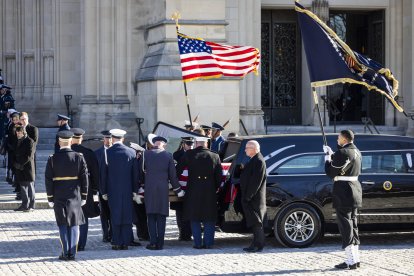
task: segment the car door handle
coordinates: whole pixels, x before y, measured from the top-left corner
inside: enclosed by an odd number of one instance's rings
[[[373,181],[363,181],[360,183],[364,184],[369,185],[373,185],[376,183]]]

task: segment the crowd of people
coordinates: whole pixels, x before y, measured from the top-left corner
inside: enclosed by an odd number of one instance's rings
[[[179,233],[178,239],[182,241],[192,241],[195,249],[209,249],[214,247],[214,235],[219,214],[217,204],[217,195],[221,187],[223,176],[221,160],[219,155],[226,143],[221,134],[224,128],[214,122],[211,127],[205,126],[189,130],[202,135],[195,137],[183,137],[179,148],[173,155],[166,150],[168,138],[149,134],[144,145],[132,143],[128,147],[123,143],[126,130],[116,129],[102,131],[103,145],[94,152],[82,145],[84,130],[77,128],[70,128],[68,124],[69,118],[58,114],[58,129],[55,153],[48,158],[45,174],[46,190],[49,204],[54,210],[62,244],[61,260],[74,260],[77,252],[85,250],[88,228],[88,218],[100,215],[102,228],[103,242],[110,242],[113,250],[127,250],[129,246],[140,246],[139,241],[134,241],[133,224],[135,224],[138,240],[150,240],[146,246],[147,250],[162,250],[164,246],[166,220],[170,208],[176,210],[177,222]],[[245,208],[260,205],[260,215],[248,220],[253,228],[255,237],[251,245],[244,250],[248,252],[260,252],[264,245],[263,223],[265,200],[263,196],[265,189],[265,165],[262,157],[258,160],[262,163],[259,181],[254,180],[256,187],[251,189]],[[258,142],[250,141],[246,150],[249,156],[260,155]],[[180,200],[170,203],[170,186]],[[185,174],[189,177],[184,185],[178,177]],[[97,205],[93,197],[99,197],[99,205]],[[211,134],[205,134],[207,129]],[[250,178],[250,172],[245,178]],[[210,148],[215,147],[216,152]]]

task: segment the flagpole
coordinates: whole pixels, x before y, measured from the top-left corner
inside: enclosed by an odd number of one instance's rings
[[[189,99],[187,91],[186,83],[187,82],[183,81],[184,88],[186,100],[187,109],[190,123],[192,129],[193,127],[193,123],[191,115],[190,107],[189,103]],[[178,11],[175,11],[171,18],[176,21],[176,29],[177,35],[178,37],[179,30],[179,26],[178,21],[180,17],[180,15]]]
[[[324,145],[327,146],[327,141],[325,133],[324,128],[322,121],[322,117],[321,117],[319,105],[318,100],[318,96],[314,87],[312,87],[312,89],[315,105],[317,109],[318,116],[321,130],[323,138]]]

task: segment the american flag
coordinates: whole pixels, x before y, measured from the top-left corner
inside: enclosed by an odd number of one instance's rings
[[[185,167],[181,175],[178,176],[178,179],[182,189],[185,190],[186,190],[187,186],[188,176],[188,169],[189,168]],[[221,187],[223,187],[225,181],[228,174],[228,171],[231,165],[231,163],[221,163],[222,167],[222,180]]]
[[[258,49],[248,46],[232,46],[205,41],[201,39],[189,37],[179,33],[178,36],[178,43],[180,55],[183,79],[186,82],[200,78],[209,79],[223,76],[242,77],[252,71],[256,72],[260,62],[260,54]]]

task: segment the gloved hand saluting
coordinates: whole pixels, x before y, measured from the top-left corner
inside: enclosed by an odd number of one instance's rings
[[[177,195],[179,198],[184,197],[185,193],[182,189]]]

